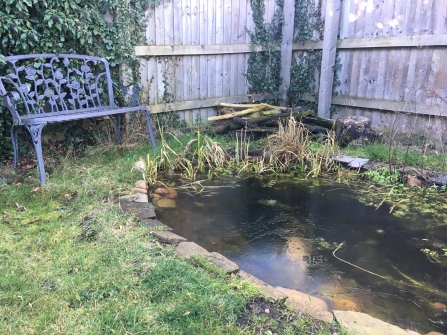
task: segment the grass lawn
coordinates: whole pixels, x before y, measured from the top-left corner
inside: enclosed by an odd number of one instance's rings
[[[200,259],[185,260],[176,258],[171,248],[162,245],[152,238],[147,227],[133,217],[121,214],[114,197],[129,190],[140,175],[131,172],[132,165],[141,156],[155,152],[147,146],[129,148],[93,149],[82,158],[66,157],[60,161],[44,187],[39,188],[37,169],[28,171],[28,175],[14,176],[8,179],[13,182],[0,184],[1,223],[0,228],[0,334],[275,334],[333,334],[332,326],[306,318],[301,318],[284,307],[277,307],[275,320],[265,314],[254,314],[247,306],[259,297],[259,293],[248,283],[236,276],[228,277]],[[173,149],[183,149],[190,137],[185,136],[170,144]],[[24,206],[26,210],[18,211],[18,206]]]
[[[377,142],[366,146],[351,146],[341,149],[342,153],[353,156],[370,159],[376,162],[381,162],[388,163],[390,162],[395,165],[406,166],[410,166],[418,168],[432,169],[432,170],[445,172],[447,165],[446,157],[444,153],[438,153],[428,150],[425,154],[415,151],[411,147],[409,151],[405,146],[389,146],[389,144]]]

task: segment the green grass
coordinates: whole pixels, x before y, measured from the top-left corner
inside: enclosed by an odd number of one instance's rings
[[[427,152],[425,156],[418,152],[409,150],[407,154],[407,149],[403,146],[395,146],[391,147],[387,144],[378,142],[364,146],[351,146],[341,149],[341,152],[348,155],[371,159],[372,160],[378,162],[390,163],[397,165],[410,166],[419,168],[423,166],[425,168],[441,171],[444,171],[446,167],[446,160],[445,155],[439,154],[432,152]]]
[[[127,192],[141,175],[131,172],[132,164],[147,153],[157,156],[157,151],[143,145],[135,148],[93,148],[81,159],[67,157],[61,160],[45,186],[36,192],[32,189],[39,186],[37,170],[32,170],[22,176],[3,170],[2,175],[8,175],[7,182],[0,185],[1,222],[0,227],[0,334],[255,334],[260,328],[266,331],[275,330],[282,334],[331,334],[330,325],[318,325],[308,318],[292,319],[280,327],[276,324],[266,325],[263,317],[249,314],[249,323],[238,327],[237,318],[246,313],[245,304],[260,294],[250,285],[237,277],[229,278],[202,260],[184,260],[176,258],[171,248],[161,245],[151,237],[147,228],[131,216],[123,216],[114,200],[115,195]],[[191,137],[187,136],[169,140],[169,145],[175,150],[182,150]],[[16,211],[16,203],[26,207],[27,211]],[[286,319],[290,312],[282,308],[281,312]]]

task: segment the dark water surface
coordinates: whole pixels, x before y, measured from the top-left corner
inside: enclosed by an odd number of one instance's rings
[[[250,178],[236,182],[229,180],[213,185],[200,195],[180,191],[176,209],[164,209],[159,216],[162,221],[173,228],[175,232],[211,251],[219,252],[237,263],[239,267],[272,285],[293,289],[321,298],[327,302],[329,308],[355,310],[368,313],[385,321],[421,332],[439,331],[447,334],[447,270],[444,263],[432,262],[421,250],[421,244],[435,241],[442,246],[447,240],[447,227],[442,225],[435,228],[414,230],[415,223],[430,220],[421,216],[412,218],[412,223],[389,214],[389,207],[383,206],[376,210],[359,202],[347,186],[325,184],[317,185],[298,180],[274,181],[257,178]],[[332,253],[344,241],[343,245],[335,254],[342,259],[378,275],[373,275],[335,258]]]

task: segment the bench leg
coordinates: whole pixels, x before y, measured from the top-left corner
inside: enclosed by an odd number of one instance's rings
[[[150,116],[147,110],[148,109],[142,109],[142,113],[143,112],[145,116],[147,121],[148,127],[149,132],[152,144],[154,149],[156,149],[156,144],[153,132],[153,128],[152,128]]]
[[[41,139],[41,134],[43,127],[47,124],[45,123],[41,124],[33,125],[28,125],[26,126],[31,135],[35,150],[38,162],[38,166],[40,175],[40,179],[41,185],[44,185],[46,182],[45,170],[44,166],[42,150]]]
[[[122,144],[122,141],[120,131],[121,115],[119,114],[115,114],[117,115],[112,115],[110,116],[114,125],[116,137],[117,138],[117,142],[118,144]]]
[[[14,125],[12,125],[11,128],[11,137],[13,152],[13,163],[15,170],[18,166],[18,156],[19,152],[18,147],[18,137],[17,135],[18,131],[18,127]]]

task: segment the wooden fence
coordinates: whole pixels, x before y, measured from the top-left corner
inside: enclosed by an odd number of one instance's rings
[[[317,87],[319,114],[328,117],[331,104],[339,107],[338,115],[364,115],[371,118],[374,126],[391,127],[401,115],[419,115],[425,122],[420,122],[412,116],[399,123],[400,130],[443,128],[447,110],[447,6],[444,0],[315,0],[315,5],[321,5],[321,12],[325,20],[323,40],[315,33],[315,41],[304,44],[292,43],[293,34],[294,0],[284,0],[285,25],[283,29],[282,62],[282,93],[286,91],[290,77],[290,64],[297,55],[309,49],[322,50],[323,59]],[[223,101],[247,101],[246,95],[248,88],[244,75],[247,69],[247,60],[251,51],[249,36],[245,29],[254,29],[250,0],[171,0],[148,12],[147,45],[135,47],[138,56],[153,56],[148,60],[142,59],[142,75],[151,109],[154,113],[168,111],[188,111],[182,116],[189,121],[215,114],[215,103]],[[265,0],[266,10],[265,21],[269,22],[277,8],[275,0]],[[339,87],[333,87],[333,67],[337,54],[341,67],[336,74],[341,83]],[[314,101],[316,92],[310,92],[301,99]]]
[[[190,122],[217,114],[214,107],[219,102],[244,102],[248,100],[246,95],[248,88],[244,74],[247,70],[247,61],[251,51],[249,36],[245,29],[254,29],[250,0],[173,0],[164,2],[148,12],[147,45],[135,47],[137,56],[152,56],[147,60],[141,57],[142,71],[142,80],[145,87],[152,113],[171,111],[183,111],[180,116]],[[276,9],[276,0],[266,0],[266,21],[270,20]]]

